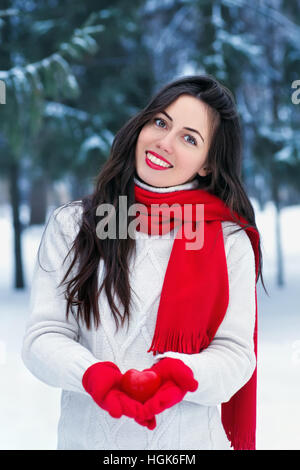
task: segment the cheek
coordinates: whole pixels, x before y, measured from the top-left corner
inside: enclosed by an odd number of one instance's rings
[[[144,158],[145,150],[145,149],[150,148],[151,148],[151,143],[153,140],[149,134],[150,133],[145,130],[143,131],[141,131],[138,138],[136,148],[136,156],[139,160],[140,159]]]
[[[143,128],[139,135],[139,140],[140,146],[144,145],[145,143],[149,143],[155,136],[155,134],[151,128],[150,126],[147,126]]]
[[[176,163],[176,168],[181,171],[188,174],[190,173],[197,172],[201,166],[201,161],[199,160],[199,156],[192,155],[190,152],[186,152],[180,151],[178,153],[179,157],[176,159],[177,165]]]

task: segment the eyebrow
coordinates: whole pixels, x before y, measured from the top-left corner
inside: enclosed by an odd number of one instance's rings
[[[199,131],[195,130],[197,129],[188,128],[190,127],[185,127],[183,128],[193,132],[197,133],[201,138],[204,143],[204,140],[202,136]],[[165,115],[170,121],[174,121],[173,120],[169,114],[164,111],[161,111],[161,113]]]

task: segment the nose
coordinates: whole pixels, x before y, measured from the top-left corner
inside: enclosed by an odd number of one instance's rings
[[[157,142],[157,148],[161,150],[163,154],[164,152],[167,154],[172,154],[174,149],[173,144],[174,137],[170,131],[169,133],[164,135],[164,137],[160,138]]]

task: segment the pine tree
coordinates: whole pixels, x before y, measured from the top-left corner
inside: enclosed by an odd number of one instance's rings
[[[28,153],[32,153],[32,143],[43,125],[44,111],[47,98],[55,99],[60,98],[73,99],[79,95],[79,87],[75,76],[71,68],[71,63],[74,59],[78,61],[83,59],[86,54],[93,54],[99,49],[93,35],[103,31],[103,27],[100,23],[97,15],[93,13],[81,27],[76,29],[69,41],[61,44],[56,52],[34,63],[17,64],[5,71],[0,71],[0,78],[5,83],[6,93],[6,104],[1,107],[2,117],[0,124],[0,130],[2,150],[0,157],[0,163],[3,173],[7,173],[10,183],[10,196],[13,216],[14,236],[15,268],[15,288],[23,288],[24,284],[21,245],[21,236],[22,230],[19,211],[20,205],[20,198],[19,181],[22,158]],[[12,35],[12,25],[11,22],[2,35]],[[6,10],[1,16],[17,15],[17,11]]]

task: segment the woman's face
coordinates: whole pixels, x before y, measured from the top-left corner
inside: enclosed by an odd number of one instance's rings
[[[210,133],[209,129],[210,121],[207,105],[198,99],[190,95],[185,94],[179,96],[174,102],[161,112],[157,113],[142,129],[138,137],[135,155],[136,171],[139,178],[150,185],[158,187],[166,187],[181,184],[193,180],[197,174],[204,176],[210,171],[206,167],[206,160],[209,148]],[[157,161],[153,154],[157,154]]]

